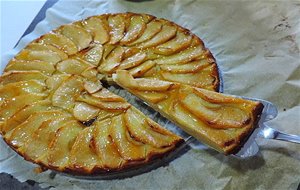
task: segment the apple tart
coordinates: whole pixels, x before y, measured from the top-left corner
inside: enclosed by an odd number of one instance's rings
[[[199,38],[188,30],[170,21],[145,14],[120,13],[95,16],[60,27],[31,42],[9,62],[0,78],[0,131],[6,143],[27,160],[47,168],[70,173],[87,175],[111,171],[118,171],[134,166],[147,164],[152,159],[163,156],[172,151],[183,142],[182,138],[160,126],[122,98],[102,86],[103,82],[117,84],[141,98],[158,111],[192,135],[221,152],[228,154],[237,150],[255,127],[260,115],[262,107],[260,103],[217,93],[220,83],[217,65],[212,55]]]

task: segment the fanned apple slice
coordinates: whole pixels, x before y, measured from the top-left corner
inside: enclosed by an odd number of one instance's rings
[[[71,115],[66,114],[61,117],[56,118],[54,119],[50,119],[45,122],[44,122],[35,130],[31,136],[29,141],[27,141],[23,147],[22,146],[20,152],[26,152],[27,156],[28,157],[32,160],[33,160],[39,163],[45,163],[47,158],[47,153],[49,149],[49,145],[55,136],[56,131],[63,125],[67,122],[72,119]]]
[[[134,55],[123,60],[118,68],[118,69],[122,70],[120,69],[129,69],[133,67],[135,67],[139,65],[146,59],[147,55],[145,52],[139,52],[135,54]]]
[[[89,32],[88,32],[83,28],[78,25],[72,24],[68,24],[70,25],[65,25],[62,27],[58,29],[61,33],[63,35],[72,40],[77,47],[78,51],[80,51],[88,47],[92,40],[92,37]]]
[[[229,128],[240,128],[246,125],[251,121],[251,117],[245,112],[241,109],[237,107],[228,105],[226,106],[218,104],[219,105],[207,105],[208,103],[204,101],[200,98],[193,94],[189,94],[191,95],[186,96],[181,102],[184,107],[189,110],[192,114],[196,116],[210,125],[211,127],[224,129]],[[212,106],[214,108],[212,108],[208,106]]]
[[[110,44],[115,44],[119,42],[124,36],[125,28],[125,16],[121,14],[116,14],[114,15],[110,15],[108,18],[108,22],[110,29]]]
[[[39,71],[11,71],[4,73],[0,78],[0,83],[1,85],[5,85],[11,83],[22,81],[36,80],[37,81],[44,82],[48,77]]]
[[[111,92],[105,88],[102,88],[101,90],[97,92],[92,94],[93,97],[98,98],[103,101],[114,102],[124,102],[124,99],[121,97]]]
[[[80,93],[83,89],[83,82],[81,78],[75,75],[74,75],[65,80],[56,90],[53,94],[52,98],[52,102],[54,106],[57,106],[68,110],[72,110],[74,106],[76,98],[80,95]]]
[[[27,61],[29,60],[24,60],[12,59],[6,67],[4,71],[6,72],[11,71],[27,71],[34,70],[39,71],[47,75],[50,75],[54,73],[55,69],[55,68],[52,63],[46,62],[48,61],[35,60]]]
[[[202,45],[197,45],[197,46],[186,49],[176,54],[168,56],[163,57],[156,60],[157,64],[163,65],[170,64],[183,64],[197,59],[201,58],[201,56],[205,51],[204,47],[200,46]]]
[[[72,75],[66,74],[55,74],[48,78],[45,82],[47,86],[47,87],[50,91],[53,94],[57,88],[61,85],[61,83],[70,77]]]
[[[147,24],[156,18],[157,17],[147,14],[141,14],[141,16],[142,16],[145,23]]]
[[[99,74],[96,67],[90,67],[86,69],[81,73],[81,77],[82,76],[89,80],[93,80],[97,79],[100,80],[104,77],[99,77],[103,74]]]
[[[91,119],[95,118],[98,114],[100,110],[97,108],[88,104],[81,102],[76,102],[73,110],[73,114],[76,119],[80,121],[89,121]]]
[[[210,90],[216,90],[218,82],[217,75],[212,75],[212,73],[217,72],[217,71],[215,67],[217,66],[213,64],[214,65],[210,65],[205,68],[200,71],[202,72],[192,73],[180,74],[163,71],[160,72],[163,79],[170,81],[177,82],[190,85],[197,87],[204,88]]]
[[[162,30],[158,33],[152,38],[149,40],[138,45],[139,48],[146,48],[153,47],[168,41],[169,40],[175,36],[176,34],[177,29],[176,26],[170,23],[163,23]]]
[[[102,62],[98,68],[98,71],[102,73],[111,73],[115,71],[120,64],[122,60],[124,53],[124,47],[123,49],[120,45],[110,52],[110,53]]]
[[[11,131],[7,133],[4,137],[6,140],[10,142],[10,144],[16,148],[21,148],[28,140],[32,140],[30,138],[34,131],[38,129],[43,123],[43,122],[47,122],[47,120],[55,119],[57,117],[61,117],[64,113],[60,111],[44,111],[46,112],[35,113],[28,118],[28,119],[18,126],[16,127]]]
[[[98,80],[94,81],[85,81],[84,83],[84,87],[86,91],[89,91],[87,92],[91,94],[95,93],[100,90],[104,88],[103,87],[100,81]]]
[[[75,54],[78,50],[75,43],[73,41],[66,37],[60,34],[56,33],[49,33],[40,37],[37,41],[38,43],[45,44],[49,44],[54,46],[64,51],[66,54],[70,55]]]
[[[25,60],[29,61],[38,60],[51,63],[53,65],[54,65],[60,61],[62,60],[62,59],[58,53],[48,50],[44,50],[36,51],[32,50],[24,49],[19,54],[15,56],[15,59],[21,60]]]
[[[96,153],[92,144],[93,143],[92,139],[94,130],[94,126],[93,126],[86,128],[80,132],[75,141],[70,152],[69,159],[69,164],[68,168],[77,170],[81,171],[85,173],[91,173],[92,170],[97,166],[101,167],[102,163],[101,159]]]
[[[110,53],[116,48],[116,45],[108,44],[106,44],[102,47],[104,48],[102,58],[102,60],[105,60]]]
[[[41,50],[45,51],[49,51],[49,50],[53,52],[56,52],[61,58],[61,60],[67,59],[68,57],[68,56],[65,52],[54,46],[49,44],[36,43],[34,42],[35,43],[31,43],[25,48],[27,49],[35,51],[41,51]]]
[[[171,113],[173,116],[174,122],[181,126],[188,134],[192,135],[206,144],[212,147],[221,152],[225,152],[224,151],[220,146],[224,140],[229,141],[233,139],[228,139],[228,135],[226,135],[226,132],[222,130],[217,130],[208,126],[208,125],[190,114],[190,112],[183,108],[180,104],[176,103],[174,103]]]
[[[91,17],[87,19],[83,21],[82,20],[82,25],[89,31],[90,31],[93,36],[93,41],[98,42],[96,43],[104,44],[109,41],[110,38],[109,33],[109,29],[108,24],[106,18],[105,19],[100,17]]]
[[[122,44],[126,44],[131,42],[138,38],[144,31],[146,27],[145,21],[144,20],[142,16],[138,15],[132,15],[130,19],[130,24],[125,35],[120,42]]]
[[[164,55],[168,55],[176,53],[190,46],[190,45],[192,41],[192,37],[189,31],[181,29],[182,30],[178,30],[175,38],[166,42],[166,43],[159,45],[155,48],[154,47],[154,52],[158,54]]]
[[[129,70],[129,73],[134,77],[141,77],[148,71],[156,65],[155,61],[149,60],[147,61],[146,61],[138,66],[133,68]]]
[[[101,58],[102,60],[102,55],[104,50],[103,46],[99,44],[95,44],[91,46],[90,47],[87,51],[83,52],[80,52],[81,56],[81,60],[82,59],[95,66],[98,66],[100,62]]]
[[[149,40],[158,33],[162,30],[162,23],[158,20],[154,19],[156,20],[153,20],[146,25],[146,30],[145,28],[144,32],[139,38],[132,42],[128,44],[126,44],[132,46],[146,41]]]
[[[21,81],[13,83],[10,83],[4,86],[1,86],[0,89],[0,103],[6,99],[8,98],[12,98],[16,96],[28,94],[33,93],[43,93],[41,92],[45,91],[46,87],[45,85],[34,80],[30,80],[26,81]]]
[[[128,71],[124,70],[120,70],[115,73],[117,74],[113,74],[113,79],[116,83],[121,84],[125,87],[131,89],[139,90],[144,91],[166,91],[176,87],[176,84],[172,82],[165,81],[154,79],[141,78],[135,79],[130,74]]]
[[[50,110],[54,110],[53,106],[52,108],[52,103],[48,100],[41,100],[43,101],[38,101],[32,104],[28,105],[25,106],[10,117],[9,118],[5,120],[4,124],[3,124],[1,129],[3,133],[4,134],[10,131],[22,123],[30,116],[35,113],[37,113]]]
[[[55,136],[51,142],[49,146],[49,150],[47,156],[47,158],[49,166],[54,168],[60,171],[64,170],[68,165],[71,150],[76,138],[84,128],[85,127],[78,122],[79,121],[72,120],[68,122],[67,122],[57,130]]]
[[[66,60],[59,62],[56,66],[57,71],[59,71],[63,73],[74,74],[80,75],[84,70],[90,67],[92,67],[94,66],[78,59],[66,59]]]
[[[160,102],[168,98],[168,95],[165,93],[161,93],[154,91],[142,91],[132,90],[133,93],[136,94],[146,100],[150,102],[155,104]]]
[[[180,138],[160,127],[154,122],[148,122],[149,119],[148,119],[143,115],[135,108],[131,108],[126,111],[125,116],[125,122],[126,126],[129,131],[130,135],[134,137],[136,139],[145,144],[149,144],[157,148],[166,147],[174,145]],[[152,126],[155,126],[155,130],[153,130]],[[150,123],[151,125],[148,124]]]
[[[106,110],[118,111],[119,110],[127,110],[131,105],[128,103],[123,99],[121,100],[123,101],[113,102],[104,101],[99,98],[91,96],[91,95],[86,94],[81,96],[76,100],[84,102],[93,106]]]
[[[29,105],[33,103],[43,99],[46,98],[47,95],[46,94],[42,94],[30,93],[31,94],[27,94],[14,97],[10,99],[5,100],[0,106],[0,120],[4,120],[10,117],[15,114],[18,110],[22,109],[24,106]]]
[[[205,59],[201,59],[199,60],[198,60],[186,63],[187,64],[174,64],[160,65],[160,69],[164,71],[166,71],[172,73],[182,74],[189,73],[197,73],[201,70],[205,68],[209,65],[213,63],[214,62],[209,62],[209,61]]]
[[[243,110],[247,105],[244,101],[239,104],[235,104],[234,102],[230,103],[223,103],[221,102],[217,103],[213,103],[203,99],[199,96],[193,93],[186,95],[180,95],[180,101],[182,105],[194,115],[203,121],[209,124],[211,127],[224,129],[229,128],[240,128],[250,123],[251,121],[251,117],[248,113]],[[205,93],[205,90],[201,90],[201,92]],[[196,91],[200,92],[200,89]]]
[[[109,129],[111,124],[111,118],[98,122],[95,123],[95,129],[93,135],[92,140],[96,153],[101,160],[104,168],[109,170],[114,169],[120,169],[126,162],[120,155],[118,151],[118,147],[114,144],[109,133]]]
[[[124,121],[123,114],[122,114],[112,118],[112,124],[110,125],[109,132],[112,138],[113,143],[116,145],[120,154],[125,160],[132,161],[144,160],[146,158],[147,150],[147,145],[138,142],[133,140],[128,133],[126,126]]]

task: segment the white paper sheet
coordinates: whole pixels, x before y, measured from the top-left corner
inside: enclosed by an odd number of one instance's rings
[[[216,58],[219,67],[223,74],[225,93],[259,98],[269,100],[278,106],[279,114],[277,118],[270,123],[273,127],[287,132],[300,135],[300,54],[299,50],[300,38],[300,5],[300,1],[280,2],[264,2],[258,1],[250,2],[228,1],[195,1],[189,0],[173,1],[169,0],[161,1],[139,1],[111,0],[113,1],[96,0],[92,1],[60,1],[47,11],[46,18],[38,24],[33,32],[23,38],[15,49],[4,56],[1,61],[2,70],[10,58],[32,40],[49,31],[61,25],[93,15],[114,12],[124,12],[128,11],[146,13],[171,20],[189,29],[201,38]],[[43,186],[50,186],[60,189],[174,189],[296,189],[300,181],[300,145],[257,139],[261,149],[261,153],[254,157],[246,160],[238,160],[234,158],[225,156],[209,149],[194,149],[173,161],[169,165],[135,177],[118,180],[99,180],[95,181],[79,180],[58,175],[53,179],[49,178],[49,171],[39,174],[33,172],[34,165],[27,162],[17,155],[0,140],[0,172],[6,172],[11,174],[21,181],[32,179],[38,182]]]

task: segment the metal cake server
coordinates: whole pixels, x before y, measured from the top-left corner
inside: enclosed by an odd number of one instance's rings
[[[278,111],[275,105],[268,101],[259,99],[241,97],[243,98],[261,102],[264,106],[263,112],[262,113],[261,118],[258,124],[259,126],[252,134],[249,138],[248,140],[243,147],[237,154],[233,155],[235,157],[241,158],[245,158],[250,157],[256,155],[259,151],[259,147],[254,139],[257,138],[271,139],[285,141],[295,143],[299,143],[300,145],[300,136],[288,134],[285,133],[277,130],[269,126],[268,122],[276,117],[278,113]]]

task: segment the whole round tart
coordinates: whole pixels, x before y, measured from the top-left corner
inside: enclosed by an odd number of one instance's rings
[[[101,81],[121,83],[131,81],[135,78],[133,89],[144,91],[141,96],[153,104],[172,101],[165,92],[180,88],[185,89],[186,87],[206,89],[201,94],[219,90],[218,70],[213,56],[200,39],[186,29],[164,19],[160,19],[146,14],[122,13],[95,16],[60,27],[31,42],[8,63],[0,80],[0,111],[1,123],[0,130],[7,144],[27,160],[40,165],[45,168],[76,174],[95,174],[100,172],[119,171],[129,167],[146,164],[153,159],[167,154],[183,142],[182,138],[163,128],[132,106],[126,100],[103,87]],[[243,119],[246,124],[252,125],[256,122],[255,118],[250,121],[238,112],[236,120]],[[222,124],[221,131],[233,127],[240,128],[239,123],[229,122],[228,126]],[[224,113],[216,106],[211,110],[219,116]],[[210,119],[215,116],[202,114],[201,116]],[[206,98],[206,102],[212,100],[215,94],[209,94],[212,98]],[[218,122],[211,122],[213,126],[221,126]],[[120,80],[117,75],[125,77]],[[180,95],[183,99],[187,96]]]

